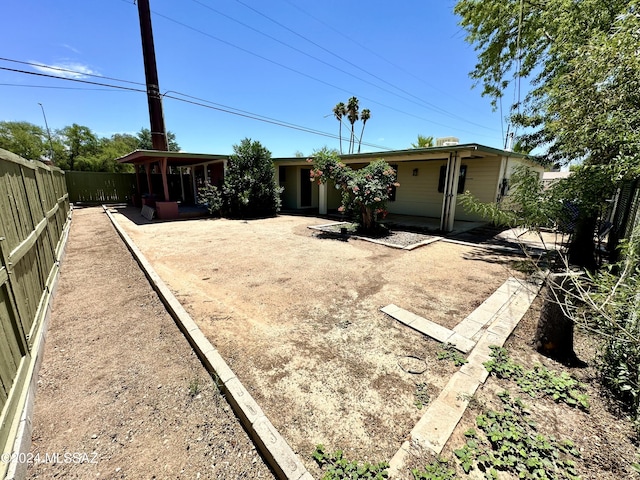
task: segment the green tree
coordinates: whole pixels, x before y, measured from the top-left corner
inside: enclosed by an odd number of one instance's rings
[[[346,115],[351,125],[350,136],[349,148],[348,153],[354,153],[355,136],[354,127],[355,123],[359,118],[359,101],[356,96],[351,96],[348,101],[346,108]]]
[[[78,162],[78,167],[85,169],[91,164],[91,159],[98,151],[98,138],[89,127],[79,125],[75,123],[56,132],[65,148],[65,159],[69,170],[76,170],[76,162]]]
[[[0,147],[26,159],[35,160],[40,160],[45,157],[48,157],[48,141],[45,131],[40,127],[31,123],[22,121],[2,121],[0,124]]]
[[[137,149],[144,150],[153,150],[151,134],[150,129],[144,127],[137,133],[138,143]],[[168,147],[169,151],[180,151],[180,148],[176,140],[176,137],[174,133],[170,131],[167,131],[167,135]]]
[[[413,148],[424,148],[433,147],[434,143],[434,140],[432,136],[424,136],[420,134],[418,134],[417,141],[416,143],[412,143],[411,146]]]
[[[90,159],[92,168],[91,169],[95,171],[112,172],[134,172],[133,166],[129,164],[121,164],[115,160],[137,149],[138,141],[137,137],[127,134],[116,133],[109,138],[104,137],[99,139],[98,150],[96,154]]]
[[[528,149],[537,147],[543,149],[548,160],[554,163],[578,160],[600,163],[612,162],[628,142],[630,133],[637,142],[638,124],[638,81],[640,77],[636,47],[640,39],[638,31],[639,0],[549,0],[542,2],[527,0],[490,0],[483,2],[460,0],[454,8],[468,34],[467,39],[478,50],[478,62],[471,74],[476,83],[483,85],[483,94],[497,100],[513,87],[517,89],[522,79],[529,80],[534,87],[512,109],[514,125],[528,129],[521,139]]]
[[[342,155],[342,119],[347,113],[345,104],[343,102],[339,102],[333,109],[333,113],[335,117],[339,123],[339,143],[340,147],[339,150]]]
[[[313,153],[312,157],[313,167],[310,180],[324,185],[328,180],[334,181],[335,186],[342,191],[342,204],[339,210],[351,215],[362,230],[371,231],[378,229],[378,217],[386,215],[386,204],[393,186],[400,186],[396,181],[396,171],[383,160],[377,160],[361,169],[353,170],[341,161],[338,152],[325,147]]]
[[[224,213],[232,217],[262,217],[276,214],[280,208],[280,194],[282,190],[275,182],[275,169],[271,159],[271,152],[262,146],[260,142],[246,138],[238,145],[233,145],[234,153],[228,161],[222,192]]]
[[[639,0],[549,0],[543,3],[526,0],[490,0],[483,2],[460,0],[454,8],[468,34],[467,39],[478,50],[478,62],[471,75],[483,88],[483,94],[497,100],[512,86],[517,89],[523,79],[530,81],[533,86],[523,99],[512,107],[512,123],[526,132],[520,138],[522,148],[528,151],[536,147],[543,151],[543,157],[551,163],[581,162],[586,165],[625,164],[621,160],[635,155],[640,137],[640,115],[639,102],[640,72],[637,48],[640,38]],[[600,188],[599,179],[591,181],[586,177],[580,189],[573,192],[581,205],[575,234],[570,249],[570,259],[580,266],[591,268],[595,265],[593,231],[596,221],[594,212],[599,212],[607,197],[594,197],[594,190],[610,196],[610,188]],[[611,178],[606,184],[611,185],[616,178]]]

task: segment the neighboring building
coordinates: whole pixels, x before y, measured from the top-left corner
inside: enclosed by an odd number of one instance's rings
[[[451,231],[455,220],[481,221],[478,216],[465,212],[458,204],[457,195],[468,191],[481,201],[487,203],[500,201],[508,192],[508,180],[517,166],[526,165],[542,174],[544,169],[535,157],[476,144],[455,144],[415,149],[345,155],[341,157],[343,162],[353,168],[361,168],[373,160],[383,159],[395,168],[400,186],[395,191],[392,200],[387,203],[389,213],[440,218],[441,230]],[[317,210],[321,215],[338,209],[341,200],[339,191],[329,185],[318,185],[310,180],[311,164],[302,158],[275,158],[274,162],[280,186],[284,187],[282,198],[283,210]]]
[[[549,188],[553,184],[562,179],[568,178],[572,173],[569,171],[551,171],[549,172],[544,172],[542,178],[542,182],[545,189]]]

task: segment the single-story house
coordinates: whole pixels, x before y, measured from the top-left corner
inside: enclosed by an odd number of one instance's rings
[[[476,144],[457,144],[424,148],[343,155],[342,161],[353,168],[361,168],[375,159],[383,159],[396,169],[399,186],[393,193],[391,200],[386,203],[389,213],[439,218],[441,231],[452,231],[454,221],[462,220],[473,221],[482,220],[478,216],[464,211],[458,204],[457,195],[467,191],[484,203],[499,202],[508,194],[509,180],[516,166],[525,165],[542,174],[544,169],[535,157]],[[274,158],[279,185],[284,188],[282,195],[282,208],[289,210],[299,210],[312,209],[324,214],[337,209],[341,201],[340,192],[331,185],[320,185],[310,181],[311,164],[304,158]]]

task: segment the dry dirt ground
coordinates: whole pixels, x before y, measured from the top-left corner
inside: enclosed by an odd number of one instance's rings
[[[242,221],[206,219],[164,223],[144,221],[136,211],[122,210],[115,216],[222,355],[316,479],[322,475],[310,456],[318,442],[330,449],[344,449],[348,458],[373,461],[390,460],[422,414],[415,404],[416,384],[424,384],[433,399],[457,369],[451,362],[435,360],[440,346],[378,311],[390,302],[451,329],[510,277],[514,258],[479,248],[438,242],[407,252],[357,240],[330,239],[306,227],[327,222],[319,218],[286,216],[269,219]],[[43,367],[35,414],[34,451],[99,451],[101,463],[86,466],[40,465],[30,470],[34,477],[94,478],[99,471],[107,478],[196,478],[197,471],[205,478],[265,478],[270,474],[168,316],[99,209],[76,210]],[[631,425],[611,414],[608,401],[600,397],[593,367],[569,370],[588,384],[592,407],[589,414],[539,399],[527,401],[544,430],[575,441],[584,454],[578,469],[583,479],[631,479],[630,463],[636,460]],[[507,344],[514,358],[528,366],[541,361],[555,370],[565,368],[535,354],[531,346],[538,307],[536,302]],[[492,378],[478,392],[444,452],[448,456],[463,443],[463,434],[483,406],[495,404],[495,390],[507,386]],[[578,356],[590,362],[596,346],[588,337],[578,336]],[[194,377],[204,384],[200,397],[192,398],[188,391]],[[413,375],[401,367],[409,365],[425,372]],[[430,460],[426,455],[413,460],[416,467]],[[109,298],[109,306],[96,307],[98,298]],[[88,291],[98,282],[99,294]],[[423,358],[424,362],[409,360],[408,356]],[[83,252],[83,262],[74,259]]]
[[[349,458],[372,461],[390,460],[422,414],[415,406],[416,385],[426,383],[429,395],[434,399],[456,369],[450,362],[436,360],[439,344],[401,325],[378,311],[390,302],[451,329],[500,286],[509,275],[519,275],[511,268],[516,258],[474,247],[438,242],[407,252],[359,240],[345,240],[306,228],[327,222],[320,218],[291,216],[245,221],[209,219],[164,223],[145,221],[129,209],[115,216],[239,377],[315,477],[322,475],[310,457],[316,444],[322,443],[329,449],[343,449]],[[635,455],[631,427],[608,412],[595,387],[591,389],[593,407],[590,414],[539,401],[541,418],[559,437],[574,439],[586,453],[580,471],[584,478],[627,478]],[[531,345],[538,307],[536,303],[508,344],[515,358],[529,366],[540,360],[554,368],[564,368],[536,355]],[[477,394],[477,410],[494,398],[498,382],[492,378]],[[448,447],[449,455],[479,411],[470,409]],[[423,358],[425,371],[417,375],[403,370],[408,355]],[[595,373],[592,367],[573,371],[581,379],[594,385]],[[588,361],[593,357],[594,348],[584,337],[579,352]]]
[[[33,422],[32,454],[42,462],[29,465],[28,477],[42,479],[58,478],[79,479],[98,478],[117,479],[274,478],[236,418],[145,278],[101,208],[74,209],[71,230],[47,337],[43,363],[40,370]]]

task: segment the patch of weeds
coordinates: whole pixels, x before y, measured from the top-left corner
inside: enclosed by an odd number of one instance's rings
[[[427,391],[428,385],[427,383],[416,383],[416,389],[414,393],[415,398],[414,403],[417,408],[421,409],[430,402],[430,396]]]
[[[457,479],[454,469],[449,467],[448,460],[442,458],[438,458],[427,466],[426,464],[424,471],[413,469],[411,471],[415,480],[453,480]]]
[[[326,471],[321,480],[366,479],[380,480],[388,478],[388,463],[382,462],[375,464],[371,464],[367,462],[360,464],[356,461],[350,461],[344,458],[342,450],[337,450],[333,453],[327,453],[324,446],[319,444],[313,454],[313,457],[320,467],[326,469]]]
[[[437,360],[451,360],[457,368],[469,362],[459,351],[458,352],[455,348],[451,343],[443,343],[441,346],[441,350],[437,354]]]
[[[513,261],[511,263],[511,268],[527,275],[530,275],[540,270],[540,266],[536,262],[529,258],[528,259]]]
[[[189,394],[191,397],[195,397],[197,395],[201,392],[202,388],[200,381],[200,380],[197,376],[195,377],[194,377],[190,380],[188,390],[189,388]]]
[[[550,396],[557,402],[561,402],[573,407],[588,411],[589,407],[588,395],[584,392],[585,386],[564,371],[560,373],[549,370],[544,366],[539,364],[534,366],[533,370],[525,370],[521,365],[517,364],[510,359],[505,348],[494,346],[490,346],[492,359],[484,363],[485,368],[499,378],[504,379],[514,379],[521,390],[534,398],[539,394]]]
[[[502,401],[504,410],[500,412],[491,410],[477,416],[476,422],[479,432],[472,428],[465,432],[467,440],[463,447],[454,451],[463,470],[467,474],[475,468],[481,470],[487,479],[498,479],[498,472],[504,472],[520,479],[571,480],[580,480],[573,459],[580,457],[580,452],[570,440],[557,441],[552,437],[547,438],[537,432],[535,424],[529,419],[525,404],[519,399],[513,399],[508,392],[503,392],[498,395]]]

